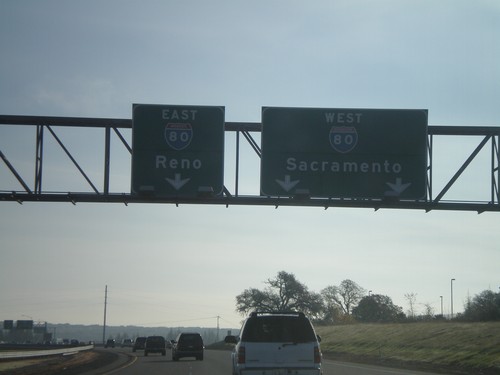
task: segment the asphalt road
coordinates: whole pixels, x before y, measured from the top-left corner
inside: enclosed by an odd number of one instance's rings
[[[121,361],[118,368],[115,365],[113,369],[103,369],[91,372],[85,375],[97,374],[104,375],[138,375],[136,374],[161,375],[231,375],[230,351],[217,351],[209,350],[205,351],[205,357],[203,361],[197,361],[194,359],[184,358],[177,362],[172,361],[170,351],[167,350],[167,355],[163,356],[160,354],[151,354],[147,357],[144,356],[142,351],[133,353],[128,349],[110,349],[124,353],[128,356],[132,356],[131,360],[127,361]],[[397,369],[350,363],[346,363],[324,360],[323,365],[323,375],[436,375],[431,373]]]

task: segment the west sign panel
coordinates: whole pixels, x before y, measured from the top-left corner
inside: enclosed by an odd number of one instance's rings
[[[151,195],[157,197],[191,197],[207,193],[217,195],[221,194],[223,190],[224,140],[225,107],[133,104],[132,152],[132,194]]]
[[[312,197],[381,199],[388,197],[417,200],[425,197],[426,187],[428,110],[344,109],[296,108],[263,107],[262,112],[262,121],[261,194],[267,196],[297,196],[304,195]]]

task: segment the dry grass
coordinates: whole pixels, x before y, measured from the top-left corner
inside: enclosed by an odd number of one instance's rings
[[[323,353],[333,355],[350,355],[382,360],[389,360],[403,362],[417,362],[434,365],[473,369],[486,369],[500,374],[500,322],[476,323],[464,323],[438,322],[425,323],[390,324],[358,324],[322,327],[316,327],[317,332],[322,338],[321,346]]]
[[[84,371],[85,367],[91,365],[100,358],[98,353],[94,351],[84,351],[71,356],[53,356],[41,358],[13,360],[0,362],[0,374],[25,375],[44,375],[65,374],[69,375],[74,374],[78,374]],[[79,370],[81,367],[82,371]]]

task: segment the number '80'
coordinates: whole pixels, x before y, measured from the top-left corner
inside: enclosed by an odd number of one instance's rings
[[[341,135],[342,134],[337,134],[333,136],[333,143],[336,145],[343,145],[341,144],[348,145],[353,145],[355,142],[355,138],[353,135],[349,134],[345,134]]]
[[[188,132],[181,132],[173,131],[168,133],[170,134],[168,135],[169,141],[173,142],[182,141],[180,142],[185,142],[189,141],[190,135],[190,133]]]

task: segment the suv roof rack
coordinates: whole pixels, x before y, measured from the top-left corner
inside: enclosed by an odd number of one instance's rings
[[[250,317],[255,317],[267,315],[294,315],[299,317],[300,318],[305,318],[305,314],[303,312],[291,311],[253,311],[255,312],[251,312]]]

